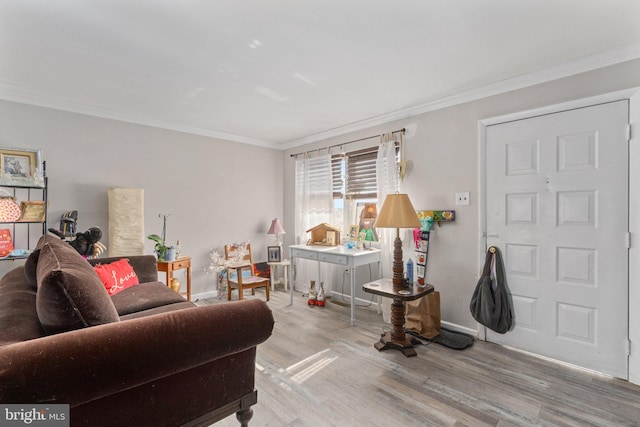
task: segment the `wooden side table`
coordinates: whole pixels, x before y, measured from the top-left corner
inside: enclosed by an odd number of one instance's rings
[[[280,284],[281,282],[284,286],[284,290],[287,291],[288,289],[288,281],[290,265],[290,261],[285,259],[279,262],[270,262],[266,263],[270,266],[270,274],[271,290],[274,291],[275,284]],[[283,271],[283,275],[282,279],[275,279],[275,271],[277,267],[282,267]]]
[[[404,288],[400,289],[394,288],[391,278],[384,278],[363,285],[363,291],[373,294],[392,298],[393,302],[391,306],[391,316],[392,330],[382,335],[380,341],[374,344],[375,348],[380,351],[391,348],[400,350],[406,357],[416,356],[417,354],[411,341],[406,335],[403,328],[405,321],[405,307],[404,302],[418,299],[434,291],[434,287],[428,284],[423,288],[415,285],[411,288]]]
[[[173,271],[183,269],[187,269],[187,300],[191,301],[191,257],[180,257],[173,261],[157,261],[157,270],[160,272],[166,272],[166,285],[170,287],[170,282],[173,275]]]

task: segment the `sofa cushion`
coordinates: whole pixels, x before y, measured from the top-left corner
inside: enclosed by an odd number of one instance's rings
[[[112,296],[111,298],[118,313],[121,316],[172,304],[181,303],[187,301],[183,297],[169,288],[161,282],[155,281],[140,284],[126,289]]]
[[[48,238],[40,238],[31,254],[28,257],[24,264],[25,274],[28,283],[36,289],[37,287],[37,265],[41,247],[53,237],[49,236]]]
[[[17,267],[5,274],[0,281],[0,347],[9,344],[39,338],[45,335],[36,312],[36,287],[28,284],[25,277],[23,268]]]
[[[37,270],[36,272],[38,258],[40,253],[40,249],[35,249],[29,256],[25,262],[24,267],[24,271],[26,280],[29,285],[36,289],[37,285]]]
[[[125,257],[127,258],[129,263],[133,268],[138,278],[139,283],[153,282],[158,280],[157,261],[156,257],[152,255],[130,255]],[[107,264],[121,259],[123,257],[107,257],[103,258],[90,259],[86,260],[92,265],[95,266],[99,264]]]
[[[125,289],[139,284],[138,278],[133,268],[129,263],[127,259],[124,258],[114,262],[106,264],[98,264],[94,266],[94,269],[103,283],[109,295],[113,295]]]
[[[62,240],[45,235],[38,244],[40,251],[37,264],[37,281],[36,308],[39,319],[46,333],[53,334],[86,327],[119,321],[119,316],[103,284],[89,263],[73,248]]]

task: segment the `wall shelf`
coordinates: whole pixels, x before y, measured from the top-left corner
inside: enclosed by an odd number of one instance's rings
[[[28,186],[8,184],[0,184],[0,189],[5,189],[15,198],[17,203],[24,201],[33,201],[44,202],[44,208],[45,212],[43,221],[28,221],[0,222],[0,228],[5,228],[11,230],[11,238],[14,249],[24,249],[31,251],[35,246],[40,237],[47,232],[48,187],[48,181],[46,175],[46,162],[42,162],[43,179],[44,185],[38,185]],[[0,261],[25,259],[29,256],[27,255],[12,256],[0,257]]]
[[[418,210],[417,213],[419,219],[422,222],[426,221],[429,216],[436,224],[437,222],[440,227],[442,223],[451,222],[455,221],[455,210]]]

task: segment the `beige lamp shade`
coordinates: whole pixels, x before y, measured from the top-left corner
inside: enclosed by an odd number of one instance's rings
[[[286,233],[277,217],[272,221],[272,223],[267,233],[268,234],[273,234],[277,235],[282,234],[286,234]]]
[[[420,228],[421,224],[414,208],[407,194],[388,194],[384,201],[375,223],[375,227],[380,228]]]
[[[286,234],[286,233],[280,222],[276,217],[272,222],[272,223],[267,233],[268,234],[275,235],[275,240],[274,245],[281,246],[280,238],[280,234]]]

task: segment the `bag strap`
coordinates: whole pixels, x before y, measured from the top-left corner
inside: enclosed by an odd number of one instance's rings
[[[493,257],[494,254],[489,251],[487,251],[487,253],[484,266],[483,271],[482,277],[489,277],[491,273],[491,268]]]
[[[505,288],[504,268],[503,262],[500,251],[496,248],[495,247],[496,267],[496,288],[501,287],[501,288]]]

